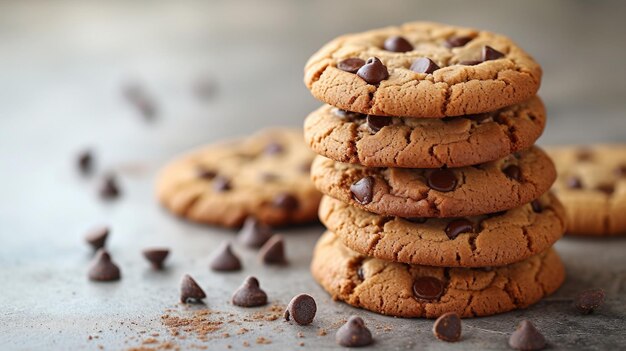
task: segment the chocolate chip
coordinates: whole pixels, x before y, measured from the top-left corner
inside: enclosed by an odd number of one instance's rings
[[[360,266],[357,270],[357,276],[362,282],[365,278],[364,271],[362,266]]]
[[[86,174],[90,174],[93,170],[93,155],[91,151],[92,150],[84,150],[78,154],[77,159],[77,165],[81,173]]]
[[[106,240],[110,232],[109,227],[104,226],[92,229],[85,237],[86,242],[95,250],[97,250],[105,246]]]
[[[470,118],[477,122],[475,123],[481,124],[489,122],[494,121],[493,116],[492,114],[488,113],[484,113]]]
[[[165,260],[169,254],[169,250],[164,248],[152,248],[143,250],[143,256],[150,262],[152,266],[155,270],[159,270],[163,269],[163,264]]]
[[[217,172],[213,170],[200,166],[198,166],[196,170],[196,174],[198,178],[204,179],[206,180],[210,180],[216,177],[217,176]]]
[[[405,220],[406,220],[413,223],[422,224],[426,222],[427,220],[427,218],[421,217],[414,217],[410,218],[405,218]]]
[[[614,172],[617,177],[626,177],[626,164],[622,164],[615,168]]]
[[[543,210],[543,206],[539,200],[534,200],[531,202],[531,206],[534,212],[537,213],[541,213]]]
[[[441,68],[433,61],[429,58],[423,57],[417,59],[411,64],[410,69],[411,70],[418,73],[423,73],[430,74],[439,69]]]
[[[449,312],[440,316],[435,322],[433,326],[433,333],[438,339],[449,342],[455,342],[460,340],[462,327],[461,324],[461,320],[458,314],[454,312]]]
[[[277,181],[280,177],[276,174],[268,172],[263,172],[259,174],[259,179],[264,182],[273,182]]]
[[[338,117],[343,118],[341,119],[351,120],[365,118],[363,117],[367,116],[359,113],[341,109],[337,108],[333,108],[333,113]]]
[[[503,171],[504,174],[509,178],[518,181],[520,181],[521,175],[521,168],[515,165],[508,165]]]
[[[454,36],[447,39],[444,45],[449,48],[460,47],[464,46],[474,38],[467,36]]]
[[[359,58],[349,58],[341,61],[337,64],[337,68],[344,71],[351,73],[357,73],[358,70],[364,65],[365,65],[365,61]]]
[[[445,229],[446,235],[450,238],[448,239],[454,240],[459,234],[468,232],[470,233],[474,232],[474,227],[472,222],[466,219],[457,219],[450,222]]]
[[[581,179],[575,176],[570,176],[566,181],[566,186],[571,189],[580,189],[582,188],[582,184]]]
[[[482,61],[486,61],[499,59],[504,57],[505,56],[503,53],[496,50],[491,47],[486,45],[482,49]]]
[[[347,347],[360,347],[369,345],[373,343],[372,335],[369,329],[365,325],[363,320],[357,316],[351,316],[346,323],[337,330],[335,337],[337,343],[342,346]]]
[[[285,320],[290,321],[288,320],[293,319],[297,324],[302,325],[306,325],[310,324],[313,320],[315,316],[317,309],[316,303],[313,297],[307,294],[299,294],[294,297],[289,303],[285,311],[284,316]]]
[[[578,151],[576,156],[578,161],[584,162],[586,161],[590,161],[593,157],[593,151],[589,149],[583,148]]]
[[[464,60],[459,62],[459,65],[472,66],[477,65],[483,62],[484,61],[478,60]]]
[[[221,176],[216,176],[213,180],[213,185],[212,187],[214,191],[219,192],[225,192],[231,190],[232,188],[230,181],[228,178]]]
[[[192,83],[192,92],[199,100],[208,101],[216,97],[218,90],[218,84],[216,79],[212,77],[205,76],[195,79]]]
[[[157,109],[156,104],[148,95],[144,88],[137,84],[129,84],[128,86],[124,87],[123,94],[127,101],[138,110],[145,119],[152,119],[156,114]]]
[[[529,320],[523,320],[509,338],[508,342],[510,347],[517,350],[533,351],[534,350],[541,350],[545,348],[547,344],[545,338],[535,327]]]
[[[269,264],[283,265],[287,263],[285,252],[285,245],[282,236],[278,235],[273,235],[261,248],[259,252],[259,257],[262,263]]]
[[[265,292],[260,288],[258,280],[254,277],[250,276],[244,282],[235,292],[232,297],[232,303],[237,306],[246,307],[254,307],[261,306],[267,304],[267,296]]]
[[[100,197],[106,200],[115,199],[120,195],[120,190],[114,175],[111,174],[106,176],[102,181],[99,191]]]
[[[236,239],[245,246],[257,248],[263,246],[269,239],[272,235],[272,231],[269,227],[264,224],[259,222],[256,218],[252,217],[248,217],[245,221]]]
[[[299,168],[300,172],[307,174],[311,172],[310,171],[312,163],[311,161],[306,161],[299,165],[298,170]]]
[[[425,276],[416,279],[413,284],[413,291],[415,296],[419,299],[425,300],[432,301],[436,300],[440,298],[444,291],[444,286],[443,282],[438,279],[433,277]]]
[[[119,280],[121,276],[120,270],[116,264],[112,261],[110,255],[103,247],[97,251],[95,256],[90,265],[88,272],[88,276],[90,280],[95,281],[102,281],[102,282]]]
[[[276,143],[270,143],[265,147],[264,152],[269,155],[273,155],[282,153],[284,151],[284,147],[280,144]]]
[[[374,57],[370,57],[362,67],[357,70],[357,75],[368,83],[374,85],[379,84],[383,80],[388,79],[389,75],[387,68],[378,58]]]
[[[384,43],[384,49],[388,51],[397,52],[401,53],[411,51],[413,50],[413,46],[404,38],[400,36],[393,36],[386,39]]]
[[[601,184],[597,186],[596,189],[597,190],[604,193],[608,195],[611,195],[615,190],[615,188],[613,184]]]
[[[382,116],[368,115],[367,118],[367,124],[370,129],[374,132],[377,132],[384,127],[389,125],[393,122],[392,121],[391,117]]]
[[[370,203],[373,199],[373,190],[375,180],[373,176],[367,176],[354,183],[350,186],[350,190],[352,194],[353,199],[359,203],[364,205]]]
[[[299,208],[299,202],[297,198],[291,194],[287,193],[280,193],[274,197],[272,204],[274,207],[292,211]]]
[[[457,184],[457,178],[451,170],[447,169],[439,169],[430,173],[427,179],[428,186],[433,189],[442,192],[448,192],[454,190]]]
[[[224,241],[220,246],[215,253],[211,259],[210,268],[215,271],[229,272],[233,271],[237,271],[241,270],[241,264],[240,260],[233,252],[230,243]]]
[[[187,303],[191,301],[196,302],[201,302],[202,299],[206,298],[206,294],[203,290],[193,278],[190,275],[186,274],[182,277],[181,286],[180,301],[183,303]]]
[[[574,302],[574,306],[580,313],[585,314],[589,314],[604,304],[605,296],[605,291],[602,289],[589,289],[591,290],[586,290],[577,295]]]

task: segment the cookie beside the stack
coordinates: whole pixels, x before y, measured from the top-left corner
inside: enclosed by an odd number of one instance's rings
[[[484,31],[432,23],[418,22],[339,37],[325,45],[305,65],[305,83],[315,97],[327,104],[310,114],[305,121],[305,140],[318,155],[312,164],[311,175],[315,185],[324,195],[319,211],[320,219],[328,229],[316,245],[311,266],[312,275],[334,298],[355,306],[393,316],[435,318],[447,312],[457,312],[461,317],[484,316],[529,306],[555,291],[564,281],[564,267],[552,246],[565,232],[565,212],[557,198],[547,192],[557,177],[554,164],[544,152],[533,145],[544,129],[546,118],[544,105],[536,95],[541,79],[541,68],[532,58],[506,37]]]

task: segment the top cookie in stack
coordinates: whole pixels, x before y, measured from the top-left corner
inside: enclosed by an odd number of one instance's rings
[[[311,270],[318,282],[336,298],[353,305],[385,314],[406,317],[435,317],[447,312],[455,312],[464,317],[493,314],[527,306],[558,289],[564,278],[564,269],[552,246],[565,230],[564,210],[558,199],[546,193],[556,178],[555,165],[542,150],[533,145],[545,128],[546,114],[542,101],[536,96],[542,73],[539,65],[507,37],[489,32],[432,23],[418,22],[342,36],[325,45],[305,65],[305,83],[315,97],[328,104],[311,113],[305,121],[305,140],[319,155],[312,164],[311,175],[315,186],[326,195],[320,208],[320,218],[329,230],[320,240],[315,250]]]
[[[432,23],[416,22],[397,27],[390,27],[361,33],[342,36],[325,45],[307,63],[305,69],[305,83],[315,97],[324,102],[345,110],[374,115],[436,118],[489,112],[524,101],[535,95],[539,87],[542,73],[540,66],[526,53],[505,36],[483,31]]]

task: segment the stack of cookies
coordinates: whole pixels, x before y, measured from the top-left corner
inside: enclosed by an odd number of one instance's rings
[[[548,191],[556,178],[556,170],[550,158],[534,144],[543,131],[546,119],[543,103],[536,95],[541,79],[541,68],[531,57],[504,36],[488,32],[439,24],[419,22],[338,37],[326,45],[307,62],[304,81],[315,97],[327,104],[310,114],[305,121],[305,139],[317,155],[310,172],[315,186],[324,194],[319,211],[320,219],[328,229],[316,245],[311,268],[315,278],[334,298],[355,306],[391,316],[435,318],[446,312],[455,312],[464,317],[490,315],[528,306],[555,291],[564,281],[564,268],[552,245],[562,236],[565,229],[564,207]]]

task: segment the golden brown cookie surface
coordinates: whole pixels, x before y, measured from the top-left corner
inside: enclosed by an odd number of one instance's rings
[[[377,214],[404,217],[458,217],[492,213],[510,209],[529,202],[543,194],[549,189],[556,177],[556,172],[553,164],[546,154],[538,148],[534,147],[491,162],[467,167],[442,169],[372,168],[368,168],[353,164],[340,163],[318,155],[312,164],[311,175],[314,183],[321,192],[349,204]]]
[[[340,239],[345,246],[357,252],[367,256],[404,263],[446,267],[471,267],[500,266],[520,261],[548,249],[562,236],[565,229],[565,211],[554,195],[545,194],[532,204],[528,204],[500,213],[468,217],[442,219],[386,217],[367,212],[326,196],[322,199],[319,212],[322,223]]]
[[[536,96],[525,102],[504,108],[494,112],[477,115],[439,119],[426,119],[391,117],[374,117],[340,110],[326,104],[309,115],[305,122],[305,138],[310,147],[317,153],[340,162],[355,163],[370,167],[433,168],[445,167],[459,167],[492,161],[533,145],[545,127],[545,109],[541,100]]]
[[[419,117],[434,117],[457,116],[491,111],[527,100],[537,92],[540,84],[542,72],[540,67],[531,57],[508,38],[499,34],[473,29],[426,22],[415,22],[396,27],[386,27],[365,32],[340,36],[325,45],[309,59],[305,67],[305,83],[315,98],[342,109],[371,115]]]

